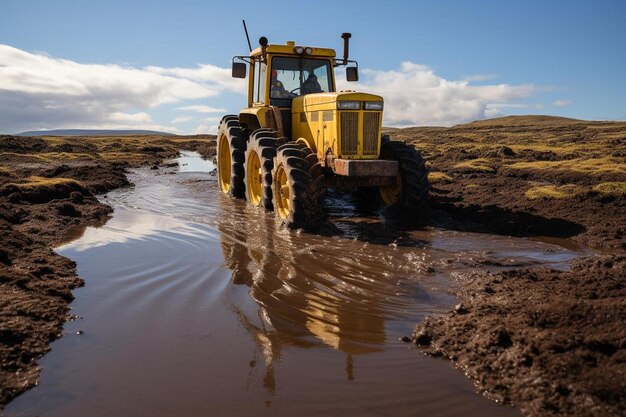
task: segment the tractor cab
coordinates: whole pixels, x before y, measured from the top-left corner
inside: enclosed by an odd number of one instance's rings
[[[263,37],[259,40],[260,46],[252,51],[249,56],[234,56],[232,75],[236,78],[246,78],[248,64],[251,70],[248,79],[248,108],[241,111],[241,124],[251,130],[266,126],[282,131],[286,137],[291,137],[292,108],[293,98],[311,94],[336,92],[334,67],[356,62],[347,60],[349,34],[344,34],[344,59],[335,59],[335,50],[328,48],[321,48],[296,45],[292,40],[283,45],[271,44]],[[358,79],[357,66],[347,67],[347,77],[350,82]]]

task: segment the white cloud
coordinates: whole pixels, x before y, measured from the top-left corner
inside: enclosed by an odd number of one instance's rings
[[[176,131],[178,129],[156,123],[146,111],[164,104],[216,96],[227,91],[246,92],[244,82],[226,77],[230,70],[209,65],[201,65],[197,68],[165,68],[157,67],[137,68],[108,64],[87,64],[51,57],[41,53],[31,53],[0,43],[0,132],[15,132],[24,130],[58,128],[126,128]]]
[[[338,81],[340,89],[348,89],[369,92],[383,96],[385,100],[385,124],[391,126],[428,125],[451,125],[501,115],[500,109],[505,105],[514,105],[529,97],[539,89],[532,85],[512,85],[506,84],[472,85],[469,80],[447,80],[435,74],[430,67],[405,61],[398,70],[385,71],[366,69],[361,70],[361,81],[356,84],[346,82],[344,78]],[[500,104],[499,108],[493,104]]]
[[[217,134],[218,128],[218,124],[202,124],[194,128],[191,132],[191,134]]]
[[[553,102],[552,105],[556,107],[565,107],[569,106],[574,102],[571,100],[557,100]]]
[[[181,116],[173,119],[170,123],[174,124],[183,123],[194,119],[190,116]]]
[[[201,105],[192,105],[188,106],[178,107],[177,110],[190,111],[201,113],[223,113],[227,111],[226,109],[210,107],[211,106]]]

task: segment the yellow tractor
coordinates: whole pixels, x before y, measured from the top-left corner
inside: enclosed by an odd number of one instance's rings
[[[386,206],[417,206],[425,200],[430,186],[424,161],[418,151],[403,142],[392,141],[381,133],[382,124],[383,98],[377,95],[352,91],[336,91],[334,67],[346,66],[346,81],[358,81],[358,64],[348,59],[350,33],[343,33],[344,49],[343,59],[337,58],[334,49],[301,46],[289,41],[283,45],[269,44],[265,37],[260,38],[258,48],[251,50],[249,56],[233,57],[232,77],[246,78],[248,67],[248,106],[237,115],[225,115],[220,122],[217,140],[218,183],[221,191],[233,197],[246,199],[250,204],[274,211],[284,224],[292,228],[311,227],[325,218],[321,200],[327,188],[374,191]]]

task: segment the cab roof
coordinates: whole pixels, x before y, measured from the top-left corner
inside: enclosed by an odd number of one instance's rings
[[[267,45],[266,50],[267,54],[275,54],[302,55],[303,57],[310,56],[317,56],[330,57],[332,58],[336,56],[335,50],[328,48],[309,47],[302,45],[296,45],[294,41],[289,41],[285,44],[271,44]],[[304,48],[311,48],[312,53],[308,54],[305,53],[301,54],[297,54],[295,51],[296,46]],[[261,55],[262,51],[261,47],[258,47],[250,53],[250,56],[256,56]]]

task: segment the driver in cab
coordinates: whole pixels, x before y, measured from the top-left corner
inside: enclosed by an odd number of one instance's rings
[[[290,94],[284,87],[283,83],[277,79],[277,75],[278,77],[277,70],[273,69],[271,75],[271,98],[290,98]]]

